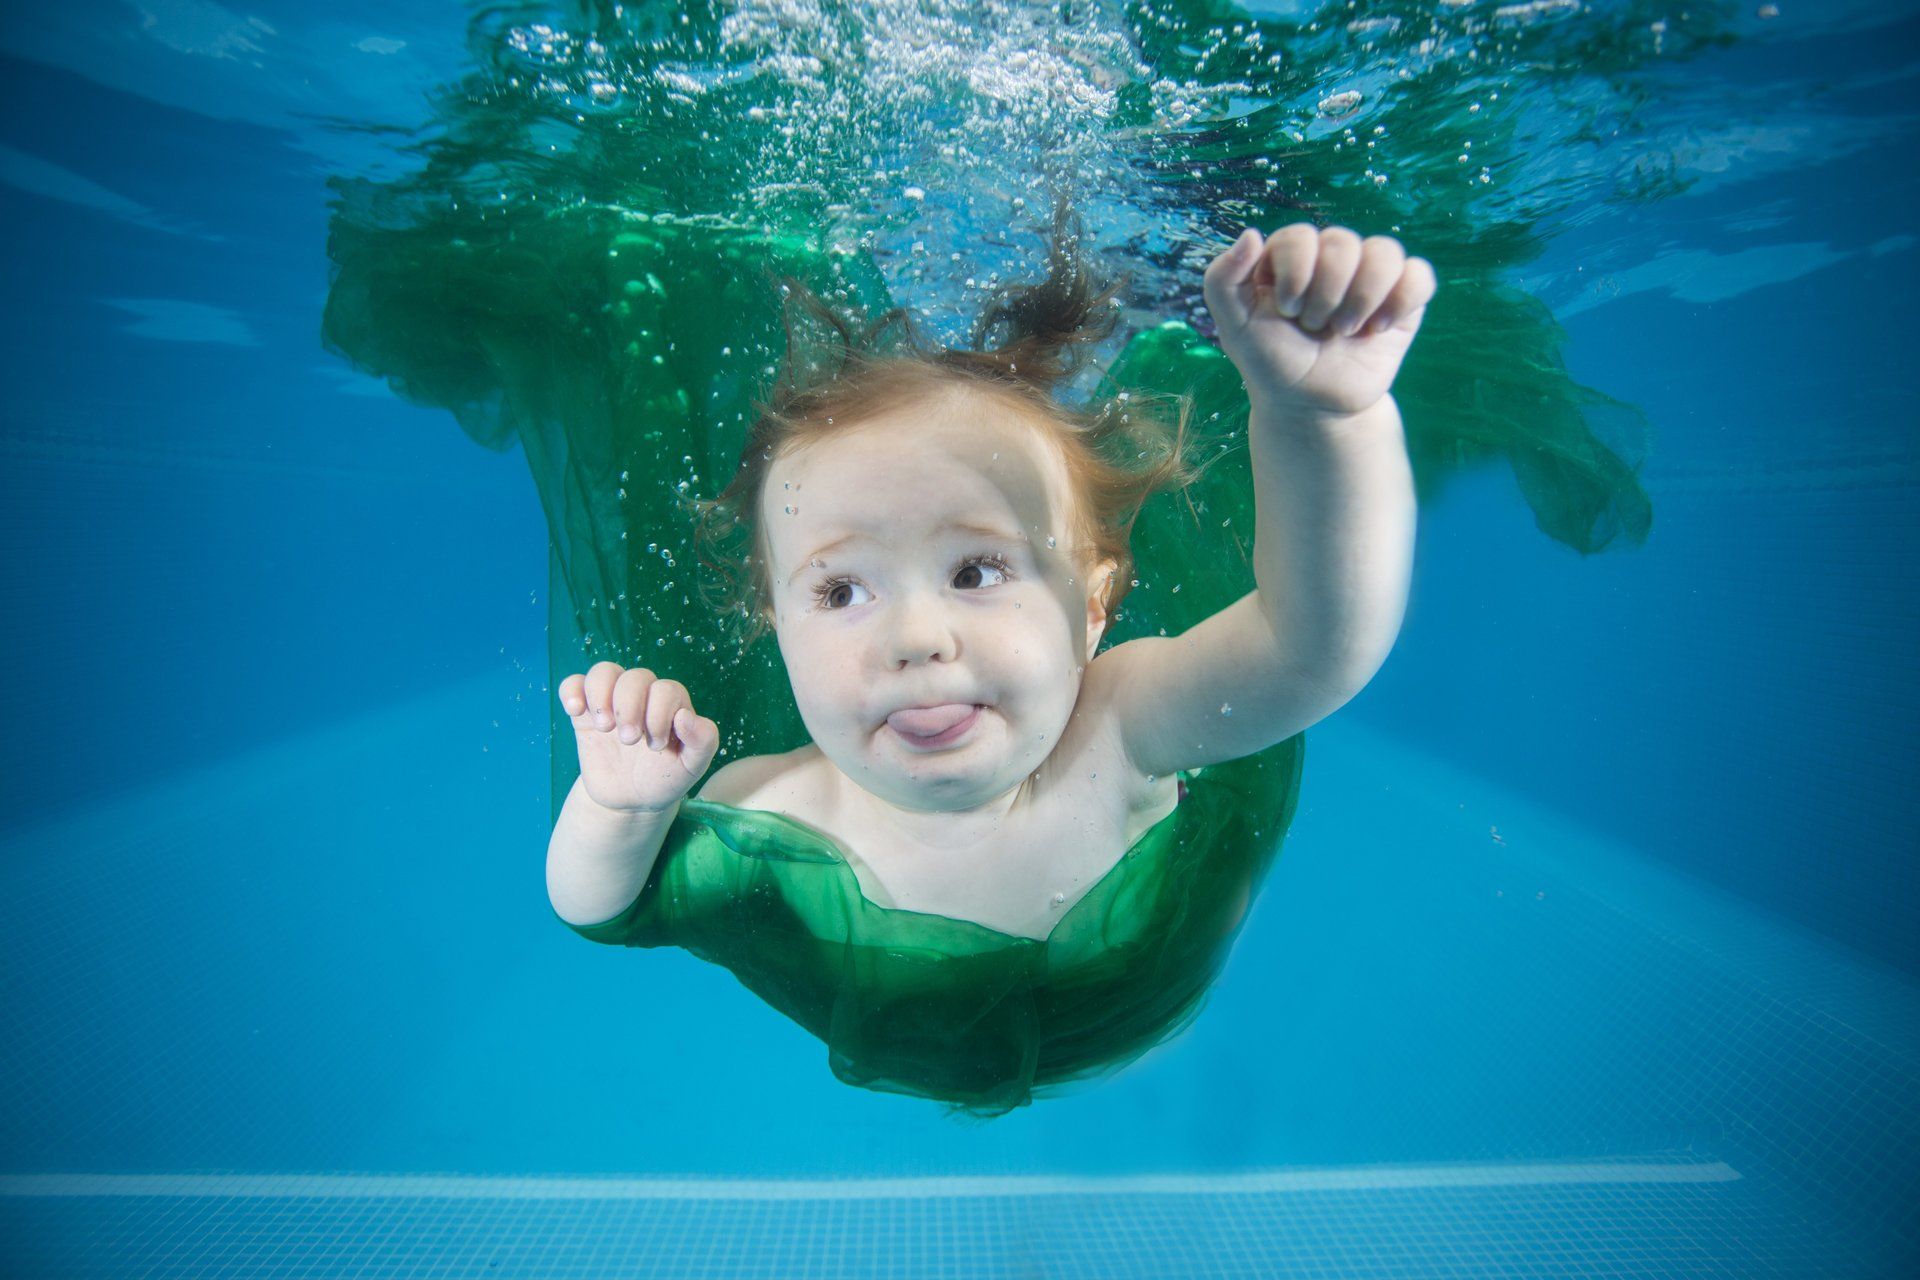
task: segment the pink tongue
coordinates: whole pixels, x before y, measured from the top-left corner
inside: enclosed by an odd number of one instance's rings
[[[927,737],[936,735],[955,726],[974,711],[972,704],[946,704],[936,707],[897,711],[888,717],[888,723],[897,730],[914,736]]]

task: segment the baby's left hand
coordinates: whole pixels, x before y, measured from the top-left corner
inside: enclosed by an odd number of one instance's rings
[[[1294,223],[1265,239],[1252,227],[1205,269],[1203,291],[1221,346],[1239,369],[1255,408],[1281,413],[1357,414],[1370,407],[1388,392],[1437,287],[1432,267],[1424,258],[1408,258],[1398,240],[1381,235],[1363,239],[1343,226],[1317,230],[1311,223]]]

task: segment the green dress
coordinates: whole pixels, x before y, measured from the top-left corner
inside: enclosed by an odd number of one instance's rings
[[[731,971],[748,989],[826,1043],[833,1075],[851,1085],[930,1098],[981,1117],[1003,1114],[1062,1084],[1112,1072],[1185,1029],[1200,1010],[1279,844],[1281,831],[1262,826],[1260,794],[1291,797],[1302,754],[1297,737],[1279,751],[1179,775],[1181,800],[1038,940],[935,914],[879,906],[863,895],[849,860],[829,838],[784,815],[695,799],[684,800],[648,881],[633,904],[608,922],[570,928],[593,941],[637,947],[677,946]]]

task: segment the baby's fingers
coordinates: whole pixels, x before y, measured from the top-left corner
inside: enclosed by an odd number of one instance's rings
[[[657,750],[664,749],[669,745],[676,712],[683,708],[691,709],[691,699],[688,691],[682,683],[671,679],[659,679],[654,681],[648,690],[644,713],[641,719],[645,732],[645,739],[650,748]]]
[[[596,727],[611,728],[613,723],[610,711],[610,695],[621,669],[616,664],[604,661],[594,665],[587,673],[570,675],[558,687],[557,696],[568,715],[574,718],[578,728]]]
[[[586,711],[586,702],[584,692],[584,675],[576,673],[568,676],[561,683],[556,691],[558,699],[569,716],[579,716]]]
[[[605,705],[611,717],[601,727],[615,730],[619,741],[630,746],[640,739],[645,707],[656,678],[651,670],[641,667],[615,670],[615,678],[607,692]]]
[[[1406,256],[1403,247],[1391,237],[1373,236],[1362,242],[1362,258],[1343,299],[1328,321],[1328,332],[1343,336],[1357,336],[1367,322],[1384,304],[1391,291],[1401,279]]]
[[[1431,264],[1423,258],[1409,257],[1394,288],[1361,332],[1365,335],[1378,334],[1395,325],[1417,332],[1425,307],[1437,291],[1437,281]]]
[[[1320,232],[1312,279],[1299,301],[1300,311],[1295,319],[1303,330],[1320,331],[1347,293],[1363,258],[1363,245],[1359,235],[1346,227],[1328,227]]]
[[[718,725],[710,719],[699,716],[688,707],[681,707],[675,712],[672,722],[673,731],[682,744],[678,759],[692,776],[697,778],[703,774],[716,754],[719,743]]]

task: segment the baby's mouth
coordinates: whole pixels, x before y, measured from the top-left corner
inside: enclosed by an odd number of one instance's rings
[[[956,742],[971,733],[980,716],[983,704],[949,703],[933,707],[903,709],[890,715],[886,723],[901,740],[916,748],[937,748]]]
[[[970,716],[977,709],[976,704],[960,703],[947,703],[934,706],[903,709],[890,714],[886,720],[889,725],[903,734],[918,737],[933,737],[948,731]]]

